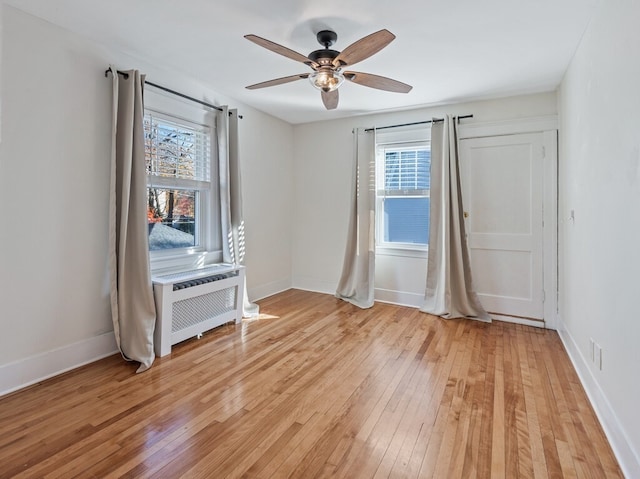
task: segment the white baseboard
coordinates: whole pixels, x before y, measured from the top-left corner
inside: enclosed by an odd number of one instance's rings
[[[518,324],[540,328],[545,328],[545,322],[518,317],[516,316],[502,315],[494,313],[488,313],[493,320]]]
[[[389,290],[377,288],[375,291],[375,301],[397,305],[411,307],[420,309],[424,302],[424,294],[419,294],[393,290]],[[491,318],[498,321],[508,322],[541,328],[545,328],[545,323],[541,321],[530,320],[525,318],[490,313]]]
[[[607,437],[625,477],[640,477],[640,453],[634,450],[622,426],[606,396],[599,385],[574,339],[567,330],[560,316],[557,320],[558,333],[591,403]]]
[[[0,397],[7,394],[84,365],[114,354],[118,351],[113,331],[101,335],[50,351],[0,366]]]
[[[423,299],[423,295],[399,291],[376,288],[374,293],[375,297],[375,301],[403,306],[418,308],[422,306]],[[321,293],[335,295],[337,285],[333,282],[306,277],[295,277],[293,288],[301,290]]]
[[[337,284],[331,281],[323,280],[318,279],[309,277],[295,277],[293,283],[293,288],[301,290],[321,293],[335,295]]]
[[[424,295],[422,294],[411,293],[399,291],[376,288],[375,291],[375,301],[416,308],[420,308],[424,302]]]
[[[290,279],[284,279],[261,285],[257,286],[253,286],[250,288],[248,288],[248,296],[252,302],[257,301],[292,288]]]

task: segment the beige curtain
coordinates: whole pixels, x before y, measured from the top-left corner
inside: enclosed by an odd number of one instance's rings
[[[245,257],[245,225],[243,216],[242,193],[242,186],[238,145],[238,117],[237,110],[229,110],[225,105],[218,114],[217,126],[220,179],[221,216],[223,247],[223,262],[242,265]],[[256,317],[259,313],[258,305],[250,303],[247,292],[245,274],[245,279],[243,303],[243,317]]]
[[[484,321],[492,321],[482,306],[476,294],[473,290],[470,263],[466,240],[459,170],[457,120],[449,114],[443,121],[433,121],[431,136],[431,170],[429,247],[425,299],[421,311],[447,318],[455,318],[462,317]]]
[[[143,93],[144,77],[136,70],[132,70],[123,75],[113,74],[113,108],[109,232],[109,257],[111,308],[115,335],[118,346],[125,360],[140,362],[137,372],[146,371],[152,364],[154,359],[153,338],[156,316],[149,264],[146,204],[147,199],[143,121]]]
[[[335,296],[362,308],[368,308],[374,305],[375,244],[375,130],[367,131],[358,128],[354,133],[354,155],[351,200],[347,242],[342,273]]]

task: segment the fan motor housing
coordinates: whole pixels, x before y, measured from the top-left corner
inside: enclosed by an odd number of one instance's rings
[[[334,59],[340,54],[340,52],[326,48],[311,52],[308,56],[309,59],[319,65],[323,66],[332,64]]]

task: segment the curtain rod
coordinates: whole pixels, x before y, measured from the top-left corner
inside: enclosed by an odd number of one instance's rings
[[[145,84],[149,85],[153,87],[157,88],[169,93],[197,103],[210,108],[214,109],[218,111],[223,111],[223,109],[219,107],[197,99],[178,92],[154,83],[145,80]],[[126,79],[129,77],[128,73],[117,70],[117,74],[122,75]],[[109,68],[105,71],[105,77],[107,77],[109,72],[113,73],[113,69]]]
[[[400,127],[417,125],[424,124],[429,124],[433,122],[437,122],[444,121],[444,119],[436,119],[432,120],[429,120],[409,123],[392,125],[374,128],[370,128],[363,130],[366,132],[377,130],[396,128]],[[460,119],[473,118],[472,114],[468,115],[464,115],[455,117],[459,122]]]

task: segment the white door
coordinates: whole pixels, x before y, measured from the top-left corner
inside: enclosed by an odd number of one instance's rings
[[[543,197],[544,153],[542,132],[460,140],[461,177],[466,230],[470,256],[474,287],[485,309],[494,316],[504,315],[527,320],[544,321],[543,234]]]

